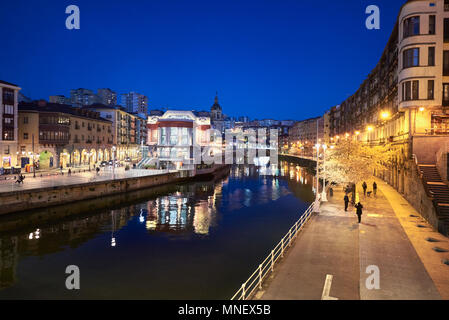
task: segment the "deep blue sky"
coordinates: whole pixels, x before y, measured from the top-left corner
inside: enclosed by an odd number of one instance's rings
[[[400,7],[406,0],[381,0],[263,1],[229,0],[225,1],[167,0],[93,0],[87,1],[67,0],[17,0],[0,2],[0,29],[2,33],[0,56],[0,79],[19,84],[24,94],[34,99],[43,98],[56,94],[69,95],[69,89],[82,87],[93,89],[108,87],[120,93],[135,91],[148,95],[151,108],[166,106],[182,109],[209,109],[217,90],[225,114],[233,116],[246,115],[252,118],[301,119],[322,114],[326,109],[341,102],[355,91],[379,59],[393,28]],[[71,4],[79,5],[81,13],[81,30],[67,30],[65,26],[65,7]],[[367,30],[365,26],[365,8],[371,4],[379,5],[381,12],[381,30]]]

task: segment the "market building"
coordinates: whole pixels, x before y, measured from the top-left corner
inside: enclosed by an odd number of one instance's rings
[[[194,146],[205,147],[209,142],[208,130],[212,128],[210,118],[202,117],[197,117],[192,111],[184,111],[168,110],[161,116],[153,116],[149,117],[147,125],[148,133],[149,159],[153,158],[157,158],[160,166],[166,168],[187,166],[194,163]]]

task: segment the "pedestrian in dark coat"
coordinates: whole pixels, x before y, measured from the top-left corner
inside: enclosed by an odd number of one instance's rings
[[[366,196],[367,186],[366,182],[364,181],[362,185],[363,190],[364,194],[364,196]]]
[[[376,197],[377,191],[377,185],[375,181],[373,184],[373,192]]]
[[[363,213],[362,211],[363,207],[363,206],[359,201],[355,207],[356,207],[356,213],[358,217],[358,223],[361,223],[361,217]]]
[[[345,207],[345,211],[347,211],[349,202],[349,198],[347,194],[345,194],[344,201]]]

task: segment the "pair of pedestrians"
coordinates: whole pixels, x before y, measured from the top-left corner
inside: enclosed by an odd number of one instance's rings
[[[358,223],[361,223],[361,217],[363,213],[363,205],[359,201],[355,206],[356,210],[356,214],[358,217]],[[349,198],[347,194],[345,194],[344,201],[345,207],[345,211],[346,213],[348,208],[349,202]]]
[[[362,185],[363,190],[364,194],[365,197],[367,193],[367,187],[368,187],[365,181],[364,181]],[[375,197],[377,194],[377,183],[375,182],[373,182],[373,193]]]

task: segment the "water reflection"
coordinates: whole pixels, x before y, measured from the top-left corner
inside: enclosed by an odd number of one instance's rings
[[[28,283],[21,281],[26,277],[28,281],[35,276],[33,272],[48,272],[45,276],[48,282],[56,281],[51,270],[55,264],[51,259],[60,259],[61,264],[70,264],[66,257],[57,254],[69,251],[71,257],[79,255],[82,260],[78,263],[108,265],[106,261],[112,256],[119,267],[121,273],[127,273],[133,264],[132,274],[142,274],[143,279],[158,274],[163,278],[166,272],[172,275],[179,262],[183,264],[185,276],[177,281],[186,281],[186,291],[162,293],[162,287],[157,291],[148,293],[147,298],[166,298],[174,295],[178,298],[214,298],[210,292],[204,297],[193,288],[206,279],[198,280],[215,263],[214,273],[209,273],[210,281],[215,284],[216,298],[225,298],[254,264],[288,228],[298,218],[297,214],[313,200],[314,196],[310,184],[314,181],[308,171],[291,163],[282,162],[279,166],[263,169],[252,166],[236,166],[230,169],[229,175],[214,181],[201,181],[170,187],[169,192],[109,209],[97,210],[88,210],[67,217],[62,214],[78,206],[85,208],[86,204],[73,204],[52,209],[52,216],[58,216],[59,212],[64,217],[56,221],[50,219],[39,211],[34,212],[37,222],[22,228],[19,218],[9,217],[0,232],[0,290],[0,297],[26,297]],[[135,263],[140,267],[155,264],[159,258],[161,265],[148,275],[145,268],[136,268]],[[152,255],[148,257],[134,250],[135,246],[152,248]],[[195,253],[196,264],[190,266],[192,253],[186,258],[193,247],[201,247],[203,251]],[[140,286],[140,280],[128,279],[129,285]],[[83,258],[87,251],[96,253],[88,261]],[[104,271],[94,279],[107,281]],[[230,262],[230,256],[242,256],[235,262]],[[127,259],[114,257],[114,252],[119,252]],[[157,279],[150,278],[153,284],[157,290]],[[223,269],[226,264],[233,264],[230,270]],[[115,292],[114,297],[122,297],[120,292]],[[30,260],[31,257],[40,257],[40,260]],[[84,298],[95,298],[95,295],[88,295]],[[189,279],[198,279],[192,283],[188,283]],[[17,273],[20,265],[24,271]],[[48,297],[58,294],[49,292]],[[169,245],[176,240],[176,246]],[[110,248],[111,254],[103,248]],[[167,286],[167,279],[161,286]],[[202,261],[200,268],[197,261]],[[208,281],[201,285],[207,286]],[[247,261],[248,265],[241,262]]]

